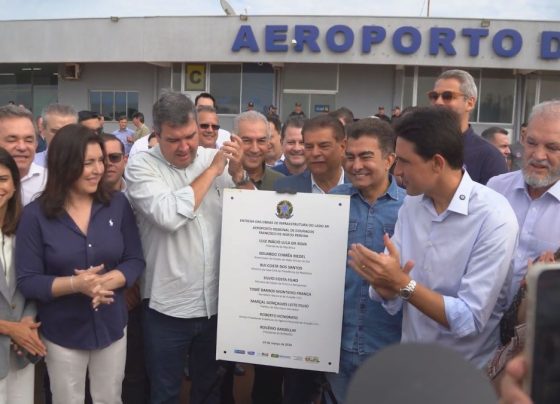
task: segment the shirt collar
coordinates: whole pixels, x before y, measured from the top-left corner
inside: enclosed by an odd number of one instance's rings
[[[389,174],[389,185],[385,193],[379,196],[378,200],[386,195],[390,198],[394,200],[398,200],[398,196],[399,188],[396,181],[394,176],[391,174]],[[356,189],[352,184],[350,187],[350,195],[352,196],[356,194],[360,194],[358,189]]]
[[[522,193],[526,194],[530,199],[526,183],[523,176],[522,170],[518,170],[518,175],[516,175],[513,184],[513,189],[519,192],[524,192]],[[542,195],[549,194],[560,202],[560,179]]]
[[[45,169],[37,164],[36,164],[32,162],[29,170],[27,174],[27,175],[22,178],[21,177],[21,181],[24,181],[36,176],[41,175],[42,173]]]
[[[312,190],[315,189],[321,192],[321,193],[325,193],[317,184],[315,181],[312,173],[310,173],[311,179],[311,186]],[[344,178],[345,174],[343,169],[341,167],[341,173],[337,186],[343,184],[344,184]]]
[[[446,212],[453,212],[458,213],[464,215],[468,215],[468,210],[470,197],[475,184],[467,172],[468,171],[463,171],[463,175],[461,180],[451,200],[449,205],[446,210]],[[423,197],[423,203],[426,204],[433,208],[433,200],[425,195]]]

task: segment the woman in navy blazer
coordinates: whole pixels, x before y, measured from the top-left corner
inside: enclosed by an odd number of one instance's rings
[[[39,324],[35,322],[35,305],[30,301],[26,301],[23,296],[16,287],[16,276],[13,255],[15,240],[15,233],[21,213],[20,175],[15,161],[5,149],[0,148],[0,319],[0,403],[33,404],[34,367],[29,365],[27,355],[45,356],[46,348],[40,339],[37,331]],[[11,344],[16,344],[18,353],[11,348]]]
[[[127,311],[123,293],[125,287],[132,286],[145,267],[139,234],[131,207],[122,193],[111,194],[101,186],[104,171],[105,157],[103,142],[95,133],[80,125],[68,125],[60,130],[49,146],[48,177],[45,190],[38,199],[26,206],[17,234],[19,238],[16,248],[16,264],[19,286],[24,296],[37,300],[38,315],[42,324],[41,333],[48,350],[46,360],[54,403],[84,403],[86,370],[89,374],[91,396],[94,402],[121,403],[120,399],[126,352],[126,337]]]

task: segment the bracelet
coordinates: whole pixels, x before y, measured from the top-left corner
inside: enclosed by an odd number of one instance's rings
[[[74,275],[71,275],[70,284],[71,282],[71,288],[72,292],[76,292],[74,287],[74,283],[73,278],[74,280]]]

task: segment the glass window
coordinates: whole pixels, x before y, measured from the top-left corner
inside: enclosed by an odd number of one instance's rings
[[[512,123],[515,92],[515,78],[511,70],[502,70],[495,69],[491,70],[485,70],[482,72],[481,83],[479,87],[479,122],[496,123]]]
[[[134,113],[138,112],[139,108],[139,93],[137,92],[127,92],[127,105],[126,109],[127,113],[126,114],[129,120],[131,120]]]
[[[114,121],[114,92],[101,92],[101,111],[96,111],[102,114],[107,121]]]
[[[117,120],[121,117],[119,116],[127,115],[126,110],[127,101],[126,92],[122,91],[117,91],[119,92],[115,92],[115,113],[114,117],[116,121]]]
[[[214,64],[210,66],[210,91],[216,100],[217,108],[219,114],[240,114],[241,88],[241,65],[237,64]]]
[[[274,83],[274,72],[272,66],[269,64],[257,64],[249,63],[247,64],[243,64],[242,85],[242,110],[251,100],[254,104],[255,110],[265,113],[265,110],[272,102]]]
[[[0,105],[4,105],[12,102],[18,105],[22,104],[33,112],[35,116],[39,115],[44,107],[50,103],[57,102],[58,86],[58,64],[0,64]]]
[[[176,91],[180,91],[181,89],[181,64],[179,63],[173,63],[172,66],[172,78],[171,76],[172,84],[172,89]]]
[[[101,111],[101,92],[99,91],[90,91],[89,97],[90,99],[90,110],[98,112]]]
[[[403,108],[413,105],[413,99],[414,73],[414,68],[409,66],[405,67],[405,72],[403,80],[403,97],[402,104]]]
[[[427,106],[431,105],[426,92],[433,90],[436,79],[442,71],[442,69],[437,67],[420,67],[418,74],[418,84],[417,99],[416,106]]]
[[[522,123],[527,121],[531,111],[535,104],[536,96],[537,81],[537,77],[533,75],[527,75],[525,83],[525,95],[524,112],[522,120],[521,119]]]
[[[285,66],[284,71],[284,89],[310,90],[328,90],[337,91],[338,66],[333,64],[290,64]]]
[[[539,102],[542,102],[560,98],[560,76],[556,75],[557,76],[551,76],[543,75],[541,78],[540,97]]]
[[[116,121],[122,115],[127,115],[128,119],[132,119],[133,114],[138,111],[138,103],[139,93],[135,91],[109,91],[89,90],[89,96],[90,110],[103,115],[107,121]]]

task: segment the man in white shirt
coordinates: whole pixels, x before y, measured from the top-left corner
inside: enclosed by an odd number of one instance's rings
[[[546,251],[555,252],[560,246],[560,101],[547,101],[535,106],[530,116],[527,129],[527,133],[523,141],[523,162],[521,170],[516,171],[494,177],[488,182],[488,186],[505,196],[516,214],[520,229],[520,235],[519,244],[513,258],[513,280],[509,294],[509,300],[512,301],[526,274],[528,261],[533,261]]]
[[[381,302],[390,315],[403,309],[402,342],[436,343],[453,349],[477,367],[484,367],[499,344],[499,322],[507,306],[507,295],[511,282],[511,260],[517,241],[518,225],[513,211],[503,196],[487,187],[473,181],[467,171],[463,169],[463,144],[457,114],[446,108],[420,108],[403,116],[395,126],[397,163],[394,174],[402,178],[408,194],[399,212],[393,237],[384,236],[388,253],[376,253],[359,244],[353,245],[349,254],[352,259],[350,265],[372,285],[371,297]]]
[[[14,105],[5,105],[0,108],[0,146],[7,150],[14,159],[18,167],[21,181],[22,203],[25,205],[32,201],[44,188],[46,183],[46,170],[37,164],[33,163],[37,142],[32,114],[26,108]]]
[[[223,188],[238,186],[252,187],[241,165],[242,151],[239,138],[226,142],[220,150],[198,147],[198,136],[193,103],[184,94],[169,92],[162,95],[153,108],[154,128],[159,144],[148,151],[139,154],[129,161],[125,172],[130,200],[135,209],[147,264],[142,286],[142,294],[144,309],[144,336],[146,351],[146,361],[151,387],[151,404],[178,402],[185,356],[189,352],[189,368],[192,381],[190,403],[219,403],[220,380],[218,364],[215,359],[219,258],[221,230]]]

